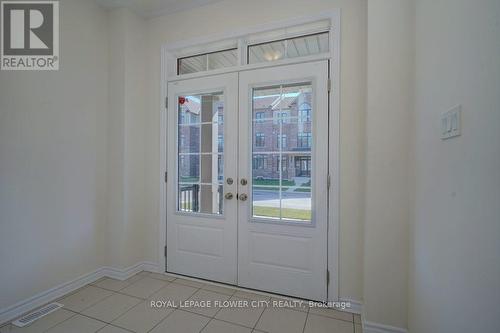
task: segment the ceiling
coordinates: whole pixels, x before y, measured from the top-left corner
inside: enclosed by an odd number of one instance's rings
[[[189,9],[217,2],[222,0],[96,0],[96,2],[105,7],[110,8],[118,8],[125,7],[130,9],[142,17],[151,17],[164,15]]]

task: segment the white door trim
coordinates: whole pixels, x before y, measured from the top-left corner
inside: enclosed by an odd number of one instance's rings
[[[304,62],[322,59],[328,59],[330,63],[329,74],[332,84],[329,99],[329,173],[331,177],[331,185],[329,191],[328,224],[328,269],[330,273],[330,283],[328,289],[328,301],[338,301],[339,279],[338,263],[339,247],[339,212],[340,170],[339,166],[340,122],[340,43],[341,33],[340,29],[341,17],[340,8],[327,12],[323,12],[317,15],[303,16],[253,27],[210,36],[203,36],[180,42],[164,44],[161,50],[161,70],[159,110],[160,114],[160,174],[158,175],[160,183],[159,224],[158,263],[159,267],[166,267],[165,247],[166,243],[166,188],[165,177],[167,170],[166,160],[167,156],[167,115],[166,102],[168,81],[174,78],[169,76],[169,71],[177,63],[172,51],[183,48],[241,37],[251,34],[274,30],[327,19],[331,21],[330,36],[330,52],[323,55],[304,58],[290,59],[272,63],[253,65],[240,65],[226,71],[238,71],[262,67]],[[198,74],[190,74],[189,78],[214,74],[219,74],[225,71],[212,71]]]

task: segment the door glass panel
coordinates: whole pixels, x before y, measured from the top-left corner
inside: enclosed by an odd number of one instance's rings
[[[223,122],[224,96],[221,92],[196,95],[178,96],[178,147],[177,151],[178,173],[178,182],[177,186],[178,198],[178,211],[185,212],[211,214],[219,215],[223,213],[223,202],[222,197],[223,189],[224,133]]]
[[[311,83],[281,85],[253,89],[252,104],[252,179],[253,217],[293,222],[311,222],[312,192],[311,178],[312,166],[311,152],[313,148],[312,135],[312,87]]]

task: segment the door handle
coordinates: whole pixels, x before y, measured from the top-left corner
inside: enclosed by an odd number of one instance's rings
[[[244,201],[246,201],[248,197],[247,198],[247,194],[246,194],[242,193],[244,194],[239,194],[238,196],[239,200]]]
[[[225,194],[225,199],[230,200],[233,198],[233,194],[230,192],[229,192]]]

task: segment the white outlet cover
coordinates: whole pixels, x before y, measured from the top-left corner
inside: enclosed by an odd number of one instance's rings
[[[453,138],[461,135],[461,105],[459,105],[446,112],[441,115],[441,138],[442,140]]]

